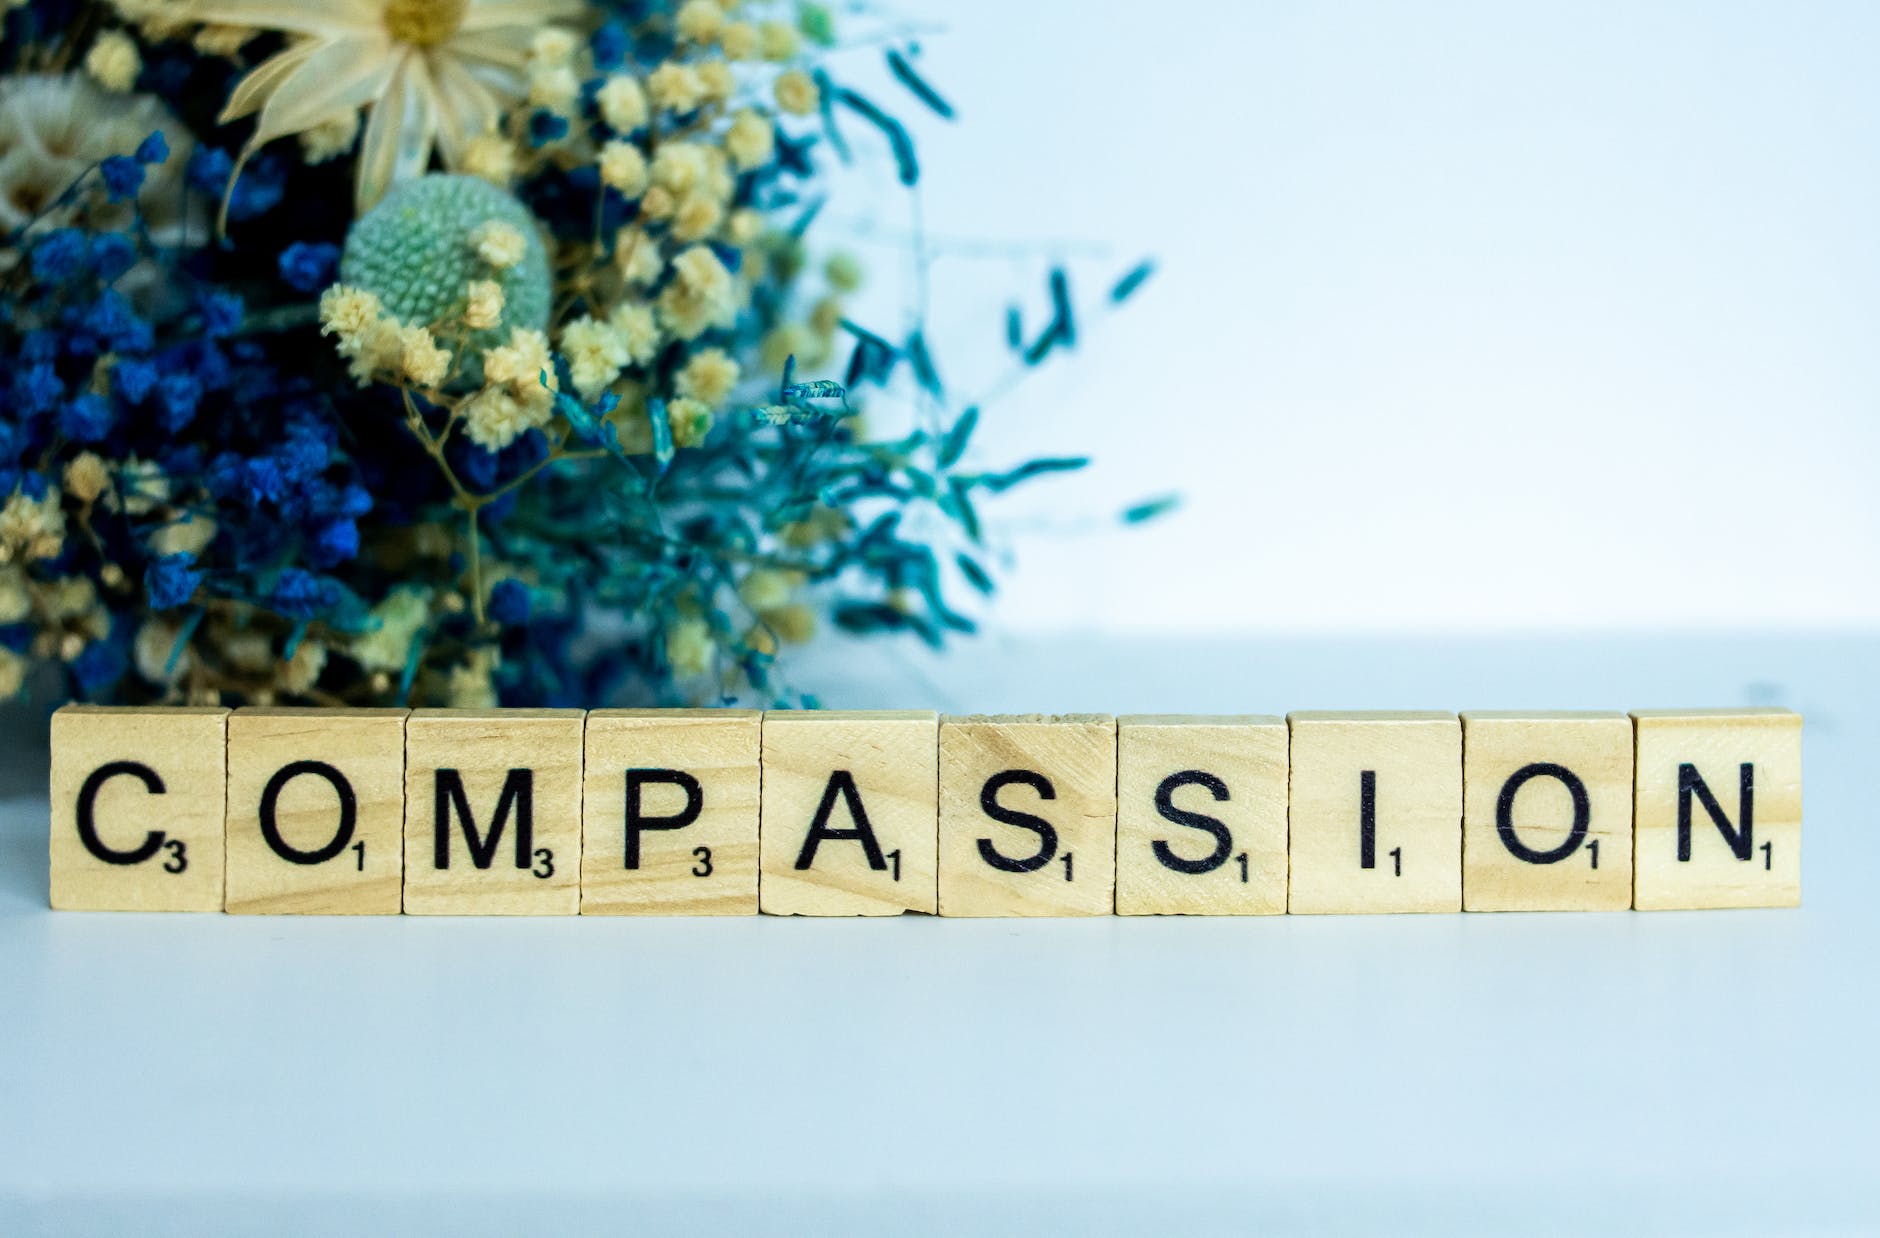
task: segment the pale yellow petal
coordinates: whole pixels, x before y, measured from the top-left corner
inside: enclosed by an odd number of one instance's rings
[[[456,167],[465,148],[472,139],[495,128],[500,120],[501,108],[494,94],[452,56],[435,53],[430,57],[433,82],[437,92],[438,108],[438,142],[445,164]]]
[[[433,137],[434,115],[431,110],[428,78],[421,55],[409,53],[397,57],[392,79],[371,112],[358,155],[355,191],[355,209],[362,212],[378,201],[397,178],[423,168],[429,158]]]
[[[445,45],[447,51],[453,55],[519,69],[527,64],[530,35],[527,30],[493,30],[474,33],[460,32]]]
[[[383,28],[382,0],[199,0],[189,6],[189,21],[309,34],[329,39]]]
[[[218,118],[218,123],[227,123],[247,115],[264,105],[272,91],[316,49],[317,43],[308,42],[275,55],[244,76],[231,93],[224,109]]]
[[[466,13],[461,28],[465,31],[484,31],[494,27],[510,25],[534,28],[547,21],[572,18],[580,14],[585,6],[581,0],[473,0]],[[529,41],[526,35],[522,41],[525,48]]]
[[[349,108],[355,108],[382,95],[396,63],[389,44],[382,36],[341,39],[319,46],[297,66],[294,72],[276,87],[261,113],[251,145],[258,146],[279,136],[301,132]]]

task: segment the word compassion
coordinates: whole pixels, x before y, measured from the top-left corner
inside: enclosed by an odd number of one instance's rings
[[[55,908],[346,914],[722,914],[1023,916],[1596,910],[1777,906],[1800,901],[1801,717],[1767,709],[1581,713],[1296,713],[1289,716],[941,716],[920,712],[179,709],[67,706],[52,717],[51,893]]]

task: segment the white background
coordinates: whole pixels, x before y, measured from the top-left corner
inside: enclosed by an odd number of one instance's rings
[[[1044,267],[1063,255],[1087,307],[1140,254],[1155,256],[1159,274],[1125,310],[1085,332],[1074,361],[989,409],[975,460],[990,467],[1038,453],[1094,454],[1097,466],[996,507],[1018,556],[996,623],[1009,630],[1160,631],[1833,627],[1880,620],[1880,495],[1869,479],[1880,449],[1880,73],[1880,6],[1867,3],[1289,3],[1096,6],[1064,0],[955,0],[921,42],[921,68],[959,107],[955,125],[932,120],[859,49],[843,69],[916,126],[927,226],[940,243],[934,303],[943,367],[961,387],[983,386],[1001,365],[1005,290],[1022,291],[1030,331],[1045,321]],[[1121,531],[1107,518],[1129,501],[1171,489],[1187,497],[1181,514],[1153,528]],[[1037,243],[1008,258],[966,258],[948,245],[970,239]],[[816,233],[831,242],[854,224],[833,208]],[[906,204],[888,199],[876,227],[905,227]],[[849,122],[857,147],[882,147]]]

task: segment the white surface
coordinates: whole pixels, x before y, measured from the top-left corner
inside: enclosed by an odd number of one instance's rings
[[[916,125],[926,217],[940,244],[934,303],[941,368],[958,389],[978,394],[1001,367],[1004,297],[1017,292],[1034,332],[1045,320],[1044,267],[1061,254],[1087,306],[1143,253],[1161,264],[1135,304],[1085,332],[1076,358],[987,410],[975,464],[997,466],[1036,454],[1094,454],[1085,478],[1051,480],[986,507],[1023,527],[1086,532],[1027,536],[1001,614],[1016,629],[1278,631],[1872,624],[1880,621],[1880,574],[1848,568],[1880,560],[1880,494],[1868,474],[1880,451],[1880,357],[1871,333],[1880,316],[1879,6],[1868,0],[1321,1],[1095,9],[1077,0],[955,0],[901,8],[942,28],[922,40],[922,68],[959,107],[957,124],[934,121],[881,71],[878,48],[854,53],[852,76]],[[1186,510],[1162,526],[1122,534],[1104,522],[1126,502],[1174,489],[1188,495]],[[1027,259],[968,257],[952,241],[1037,241]],[[837,241],[852,199],[838,194],[815,237]],[[885,158],[880,142],[850,124],[855,146]],[[887,202],[881,221],[905,232],[906,208]]]
[[[0,1233],[817,1233],[1843,1233],[1880,1227],[1874,876],[1880,865],[1871,784],[1880,639],[1141,645],[1060,641],[987,648],[914,676],[854,655],[834,703],[1057,708],[1268,710],[1326,705],[1563,706],[1782,701],[1808,714],[1804,902],[1800,911],[1213,920],[975,921],[317,919],[53,914],[45,910],[45,802],[13,801],[0,814]]]

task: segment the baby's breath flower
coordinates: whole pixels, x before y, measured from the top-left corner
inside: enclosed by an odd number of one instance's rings
[[[727,225],[727,236],[732,243],[741,247],[749,246],[758,240],[762,233],[764,222],[762,213],[750,208],[740,208],[730,215]]]
[[[825,264],[824,275],[831,287],[840,292],[852,292],[860,287],[863,279],[862,265],[855,256],[846,252],[838,252],[831,255]]]
[[[566,30],[558,27],[550,27],[539,31],[532,38],[529,51],[529,58],[533,64],[565,65],[570,62],[578,45],[574,36]]]
[[[462,410],[465,432],[471,441],[490,451],[499,451],[507,447],[528,430],[546,423],[548,419],[548,405],[520,399],[507,388],[485,388],[465,403]]]
[[[362,335],[383,316],[383,305],[376,295],[363,289],[336,283],[327,288],[322,294],[319,304],[322,333],[339,336],[339,346],[342,353],[348,352],[350,343]]]
[[[363,667],[369,670],[393,672],[402,670],[406,664],[411,644],[431,616],[428,591],[404,585],[393,591],[370,612],[377,628],[353,638],[346,652]]]
[[[277,679],[279,687],[290,694],[303,695],[315,686],[327,662],[328,651],[324,643],[304,638],[294,652],[294,656],[282,663]]]
[[[819,300],[812,308],[808,321],[811,329],[819,335],[830,336],[838,329],[842,315],[842,307],[839,301],[830,296]]]
[[[652,182],[677,194],[682,194],[699,184],[705,173],[706,161],[704,148],[696,143],[675,141],[661,144],[654,153],[648,173]]]
[[[675,28],[681,38],[697,44],[708,44],[719,34],[725,23],[725,11],[713,0],[688,0],[678,11],[675,20]]]
[[[11,650],[0,646],[0,697],[9,699],[19,694],[24,684],[26,665],[25,660]]]
[[[502,286],[494,280],[473,280],[467,286],[465,310],[463,316],[464,325],[472,331],[492,330],[499,325],[505,302]]]
[[[62,478],[65,491],[81,502],[89,504],[95,501],[109,487],[109,475],[104,462],[97,454],[87,451],[73,458],[64,468]]]
[[[690,65],[669,61],[655,68],[648,77],[646,85],[648,95],[656,107],[678,113],[685,113],[696,109],[705,94],[705,86],[696,68]]]
[[[698,73],[705,101],[722,103],[730,98],[736,91],[736,79],[728,64],[721,60],[709,60],[698,65]]]
[[[530,77],[529,100],[531,105],[560,113],[567,113],[579,93],[580,85],[579,79],[572,68],[565,64],[537,65]]]
[[[650,219],[664,219],[671,215],[677,206],[677,200],[672,191],[661,185],[653,185],[643,195],[640,202],[640,213]]]
[[[501,187],[507,187],[515,177],[517,167],[516,148],[512,141],[499,133],[486,132],[472,139],[465,148],[462,164],[464,172]]]
[[[760,52],[764,59],[775,62],[786,61],[795,56],[798,50],[799,42],[796,30],[785,22],[772,20],[763,22],[759,29]]]
[[[131,91],[143,64],[135,42],[121,31],[110,30],[99,35],[84,59],[85,71],[105,89],[119,93]]]
[[[163,685],[176,683],[192,667],[194,653],[186,645],[178,652],[177,647],[181,627],[167,620],[151,617],[139,628],[133,646],[134,662],[140,675],[151,683]]]
[[[9,565],[0,569],[0,624],[12,624],[24,620],[31,613],[32,603],[24,575],[17,566]]]
[[[794,589],[802,583],[799,574],[758,567],[749,572],[739,586],[739,597],[755,614],[775,610],[790,603]]]
[[[724,140],[724,150],[742,171],[768,164],[774,153],[774,137],[772,124],[754,109],[743,109],[736,114]]]
[[[300,134],[299,139],[304,161],[309,164],[318,164],[345,154],[353,147],[360,129],[359,114],[355,111],[347,111],[331,119],[311,127]]]
[[[160,556],[175,554],[200,555],[214,539],[218,526],[214,519],[205,515],[192,515],[162,525],[150,535],[149,544],[153,554]]]
[[[513,267],[523,260],[527,244],[521,232],[511,224],[498,220],[488,220],[474,228],[469,235],[470,244],[480,259],[494,269],[503,270]]]
[[[622,278],[629,284],[643,286],[656,282],[664,270],[664,263],[658,244],[643,231],[637,228],[623,228],[616,236],[615,264]]]
[[[616,139],[608,141],[601,149],[599,160],[600,175],[603,182],[630,198],[637,197],[645,190],[648,180],[648,165],[640,149],[631,142]]]
[[[400,365],[406,377],[419,387],[436,388],[443,383],[449,372],[452,355],[449,350],[438,345],[428,327],[416,324],[403,327],[400,332]]]
[[[751,59],[757,52],[759,38],[757,30],[749,22],[738,21],[725,24],[718,33],[719,46],[728,60],[739,61]]]
[[[555,383],[555,364],[549,355],[549,338],[532,327],[515,327],[509,334],[509,340],[499,348],[483,348],[483,382],[507,385],[515,396],[540,390],[543,371],[549,378],[549,383]]]
[[[647,123],[648,109],[646,93],[637,79],[626,75],[615,75],[608,78],[595,96],[604,121],[616,131],[624,134],[639,129]]]
[[[714,415],[710,407],[699,400],[683,397],[670,400],[667,405],[668,418],[675,446],[681,448],[695,447],[704,442],[713,424]]]
[[[622,302],[610,313],[609,322],[627,352],[631,364],[643,365],[650,361],[658,351],[661,341],[659,329],[652,310],[643,304]]]
[[[781,640],[795,644],[807,643],[813,636],[816,629],[815,613],[807,606],[799,603],[785,606],[765,612],[763,619]]]
[[[724,211],[718,201],[702,192],[693,192],[682,198],[672,215],[672,235],[678,240],[686,242],[703,240],[715,233],[723,221]]]
[[[403,351],[402,326],[397,319],[388,315],[377,320],[351,341],[353,346],[349,352],[343,339],[340,351],[349,358],[349,372],[360,385],[365,385],[381,374],[401,370]]]
[[[496,661],[496,650],[484,648],[474,651],[466,664],[451,668],[446,689],[449,707],[463,709],[486,709],[496,707],[497,701],[492,676]]]
[[[680,395],[698,400],[709,406],[715,407],[725,402],[740,378],[740,367],[722,348],[702,348],[694,353],[676,376],[675,389]]]
[[[48,488],[44,496],[36,500],[20,491],[13,493],[0,508],[0,563],[49,559],[57,556],[63,548],[66,524],[58,489]]]
[[[808,115],[816,111],[819,103],[819,92],[813,79],[802,70],[790,69],[778,75],[773,88],[778,107],[784,112],[795,115]]]
[[[562,353],[568,361],[571,380],[575,389],[584,399],[592,400],[617,379],[630,357],[625,341],[611,323],[591,317],[581,317],[563,327],[560,339]]]
[[[665,646],[667,660],[673,672],[680,677],[698,676],[709,670],[715,650],[715,646],[709,625],[701,619],[686,616],[675,621],[667,628]]]

